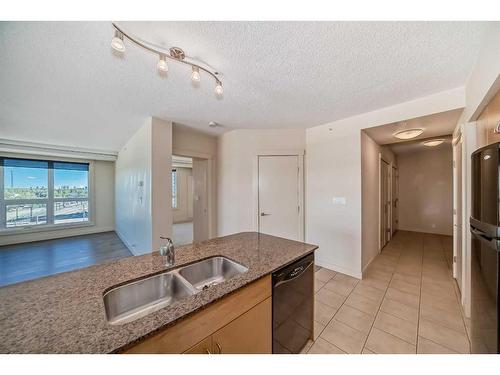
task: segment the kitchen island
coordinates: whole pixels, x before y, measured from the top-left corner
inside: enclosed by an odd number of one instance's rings
[[[211,286],[140,318],[123,324],[110,324],[107,320],[103,297],[107,291],[135,280],[140,280],[166,271],[165,259],[156,252],[35,280],[0,288],[0,353],[115,353],[131,351],[142,343],[202,312],[230,297],[245,298],[243,292],[260,283],[264,283],[274,271],[316,250],[317,246],[252,232],[244,232],[199,243],[176,248],[176,260],[173,269],[211,257],[223,256],[246,267],[247,271],[219,284]]]

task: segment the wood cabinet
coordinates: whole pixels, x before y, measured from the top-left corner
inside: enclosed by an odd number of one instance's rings
[[[271,276],[266,276],[194,313],[170,327],[126,350],[125,353],[184,353],[189,354],[228,353],[272,353],[272,321]]]
[[[203,340],[186,351],[185,350],[184,354],[210,354],[214,353],[213,348],[213,340],[211,335]]]
[[[264,354],[272,352],[271,328],[272,310],[272,303],[271,298],[268,298],[212,335],[214,349],[213,353],[224,354]]]

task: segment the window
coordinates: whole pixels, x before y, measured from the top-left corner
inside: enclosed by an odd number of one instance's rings
[[[30,227],[88,222],[89,218],[89,163],[79,163],[11,158],[0,158],[0,230],[10,229],[22,227]]]
[[[177,208],[177,173],[176,169],[172,169],[172,208]]]

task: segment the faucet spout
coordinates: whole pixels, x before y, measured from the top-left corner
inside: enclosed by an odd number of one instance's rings
[[[159,251],[160,255],[164,256],[166,260],[166,266],[173,266],[175,262],[175,248],[173,242],[170,238],[166,237],[160,237],[161,239],[166,241],[166,243],[160,247]]]

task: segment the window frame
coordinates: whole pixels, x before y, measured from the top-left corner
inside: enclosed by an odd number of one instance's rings
[[[177,210],[179,209],[178,204],[178,178],[179,176],[177,168],[172,168],[171,171],[172,190],[171,192],[172,200],[171,205],[173,210]],[[175,172],[175,186],[174,183],[174,179],[173,175]],[[173,203],[175,198],[175,206]],[[175,187],[175,192],[174,189],[174,185]]]
[[[15,154],[0,152],[0,158],[12,158],[37,160],[53,162],[88,163],[89,167],[88,174],[88,198],[54,198],[54,168],[48,168],[48,195],[46,199],[4,199],[4,174],[3,165],[0,166],[0,236],[14,234],[40,232],[91,226],[95,226],[94,214],[95,210],[94,197],[94,175],[95,161],[86,159],[77,159],[35,155],[27,154]],[[10,228],[6,228],[6,206],[14,204],[46,204],[47,223],[43,224],[19,226]],[[68,201],[74,202],[77,201],[88,201],[88,221],[83,222],[65,223],[54,224],[54,202],[66,202]]]

